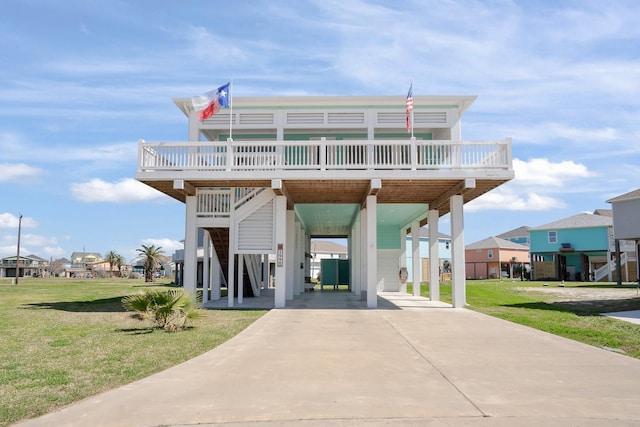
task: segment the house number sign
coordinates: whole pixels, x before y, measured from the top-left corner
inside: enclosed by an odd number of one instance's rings
[[[277,267],[283,267],[283,245],[284,244],[281,243],[277,244]]]

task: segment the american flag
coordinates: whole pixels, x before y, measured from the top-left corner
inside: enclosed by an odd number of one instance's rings
[[[407,131],[411,133],[411,112],[413,109],[413,101],[412,86],[412,82],[411,84],[407,95],[406,102],[406,119]]]

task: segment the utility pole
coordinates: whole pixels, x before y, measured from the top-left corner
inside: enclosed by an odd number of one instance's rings
[[[17,248],[16,269],[16,275],[15,284],[18,285],[19,279],[19,269],[20,251],[20,247],[21,227],[21,223],[23,215],[20,212],[19,217],[18,237],[17,244]]]

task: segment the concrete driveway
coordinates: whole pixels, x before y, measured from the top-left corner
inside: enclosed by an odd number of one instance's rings
[[[382,294],[379,310],[343,309],[336,303],[330,308],[307,308],[272,310],[240,334],[212,351],[150,377],[87,399],[56,412],[18,424],[22,426],[204,426],[218,423],[229,426],[521,426],[640,426],[640,360],[572,341],[464,309],[456,309],[418,297],[396,294]]]

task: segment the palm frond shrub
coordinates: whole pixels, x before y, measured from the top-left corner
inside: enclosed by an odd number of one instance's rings
[[[202,313],[197,301],[194,295],[182,289],[172,289],[170,290],[147,290],[123,297],[122,304],[126,310],[134,312],[132,316],[140,320],[149,320],[153,322],[156,327],[162,328],[166,331],[177,331],[191,326],[193,321],[201,317]]]

